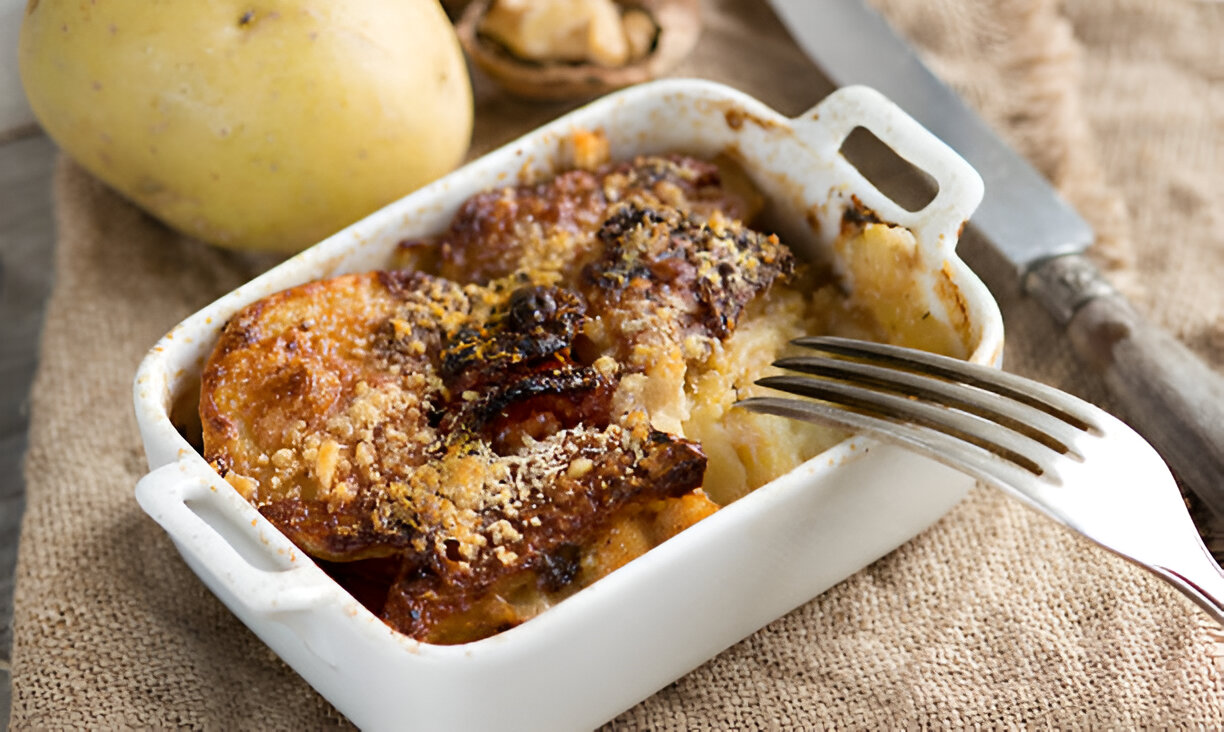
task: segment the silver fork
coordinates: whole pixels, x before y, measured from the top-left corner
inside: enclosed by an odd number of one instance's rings
[[[1154,449],[1128,426],[1097,407],[1057,389],[992,368],[907,348],[834,337],[807,337],[793,343],[825,355],[782,358],[774,365],[806,375],[769,376],[756,383],[813,399],[754,397],[736,403],[746,409],[807,421],[838,424],[913,448],[1001,489],[1106,548],[1159,576],[1193,600],[1218,622],[1224,625],[1224,575],[1201,541],[1170,471]]]

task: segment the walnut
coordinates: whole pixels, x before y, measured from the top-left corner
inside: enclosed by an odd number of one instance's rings
[[[613,0],[493,0],[485,16],[480,20],[479,33],[499,43],[518,58],[537,62],[588,63],[608,67],[622,66],[645,55],[657,31],[649,16],[645,16],[646,28],[641,28],[638,21],[631,22],[637,33],[646,35],[648,40],[635,44],[639,57],[631,58],[631,48],[621,10]],[[639,9],[625,13],[639,19],[644,15]]]
[[[467,7],[457,27],[461,42],[474,63],[513,94],[532,99],[560,99],[592,96],[659,76],[690,52],[700,32],[698,0],[639,0],[634,4],[606,0],[474,0]]]

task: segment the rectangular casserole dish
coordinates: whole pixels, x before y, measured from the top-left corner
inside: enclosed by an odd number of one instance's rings
[[[885,220],[912,229],[918,242],[916,276],[932,316],[945,319],[952,308],[966,314],[963,337],[971,360],[998,365],[1002,347],[1002,319],[986,288],[953,253],[960,229],[982,196],[981,179],[960,157],[877,93],[863,87],[842,88],[808,113],[790,120],[737,91],[707,81],[671,80],[642,85],[596,101],[386,207],[216,301],[176,327],[154,347],[139,369],[134,386],[136,412],[151,471],[135,488],[140,506],[165,529],[189,566],[242,621],[337,708],[363,729],[588,729],[615,716],[724,649],[874,561],[930,525],[964,497],[973,480],[937,463],[860,437],[850,438],[720,511],[524,624],[481,641],[451,647],[425,644],[396,633],[339,587],[222,479],[183,438],[169,420],[175,400],[192,391],[222,325],[242,306],[272,293],[312,280],[385,267],[397,242],[443,230],[466,197],[489,188],[542,179],[569,165],[568,141],[576,130],[599,130],[609,139],[613,160],[641,153],[683,152],[709,158],[723,153],[738,161],[766,197],[779,232],[802,258],[838,263],[831,245],[847,206],[860,202]],[[866,128],[937,182],[937,195],[920,211],[908,211],[881,194],[838,151],[856,127]]]

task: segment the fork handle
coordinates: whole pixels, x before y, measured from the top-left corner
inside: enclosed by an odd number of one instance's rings
[[[1157,566],[1145,566],[1143,567],[1173,585],[1202,609],[1218,623],[1224,627],[1224,575],[1217,574],[1212,576],[1201,573],[1198,576],[1190,577],[1165,567]],[[1208,560],[1214,568],[1214,561],[1204,548]],[[1201,566],[1207,567],[1206,561]]]
[[[1050,308],[1056,318],[1062,322],[1082,363],[1098,373],[1123,411],[1128,423],[1155,447],[1179,481],[1219,515],[1224,516],[1224,377],[1171,335],[1143,319],[1125,299],[1108,285],[1096,267],[1082,255],[1068,255],[1048,260],[1029,273],[1026,289]]]

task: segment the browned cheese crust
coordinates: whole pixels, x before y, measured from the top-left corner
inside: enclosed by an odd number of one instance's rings
[[[249,305],[227,324],[203,374],[200,406],[205,457],[299,547],[351,582],[350,589],[394,627],[420,640],[450,643],[478,639],[512,626],[715,510],[700,489],[707,459],[698,445],[660,427],[643,406],[641,375],[662,357],[696,358],[733,332],[747,304],[793,271],[792,254],[775,238],[749,230],[735,219],[745,204],[722,191],[714,166],[690,159],[656,157],[560,175],[549,183],[480,193],[465,204],[450,229],[431,241],[406,243],[403,251],[435,274],[402,270],[342,276],[293,288]]]

